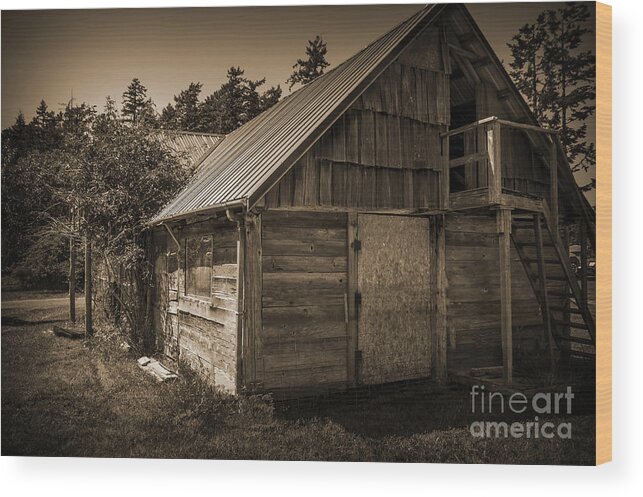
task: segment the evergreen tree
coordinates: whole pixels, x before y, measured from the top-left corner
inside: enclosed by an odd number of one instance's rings
[[[248,120],[245,115],[248,81],[243,77],[244,71],[238,67],[231,67],[228,71],[227,75],[228,79],[222,86],[219,92],[220,133],[228,134],[243,124]]]
[[[170,102],[166,107],[162,109],[159,119],[159,124],[161,128],[166,129],[173,129],[175,122],[176,111],[174,107]]]
[[[94,129],[97,134],[104,134],[114,130],[119,125],[118,114],[116,107],[116,102],[109,96],[107,96],[103,112],[97,115],[95,120]]]
[[[36,113],[30,124],[31,132],[31,148],[43,151],[61,146],[61,137],[60,130],[57,125],[58,124],[55,113],[49,110],[46,101],[42,100],[36,110]]]
[[[295,85],[299,83],[305,85],[324,73],[324,69],[330,65],[326,60],[327,49],[327,45],[318,34],[314,40],[309,40],[306,49],[306,59],[298,59],[293,66],[294,71],[285,83],[289,83],[289,90]]]
[[[222,118],[221,107],[221,94],[220,90],[218,90],[207,96],[203,103],[201,104],[199,113],[200,121],[199,131],[214,133],[222,133],[221,116]]]
[[[563,146],[573,171],[588,170],[595,165],[595,145],[587,140],[587,119],[593,115],[595,110],[595,56],[588,50],[581,50],[585,38],[592,33],[589,7],[582,3],[567,3],[563,8],[547,10],[539,15],[535,23],[524,25],[508,45],[512,54],[511,76],[529,103],[536,117],[542,125],[559,130]],[[592,189],[593,181],[582,189]]]
[[[238,67],[231,67],[227,74],[228,79],[219,89],[205,99],[200,109],[200,131],[228,134],[252,119],[268,108],[278,102],[282,92],[280,86],[271,87],[260,95],[259,88],[265,84],[265,78],[258,80],[251,80],[244,77],[244,70]]]
[[[187,89],[183,90],[177,95],[174,96],[175,105],[169,104],[163,111],[161,117],[161,122],[163,126],[169,129],[175,129],[187,131],[194,131],[200,128],[199,104],[199,98],[202,88],[202,84],[191,82]]]
[[[124,118],[134,124],[153,124],[155,121],[155,116],[154,105],[151,99],[147,97],[147,88],[142,84],[138,78],[134,78],[122,96],[122,114]]]
[[[282,90],[279,84],[277,87],[272,87],[267,90],[262,94],[261,99],[261,111],[267,110],[274,105],[280,100],[282,94]]]

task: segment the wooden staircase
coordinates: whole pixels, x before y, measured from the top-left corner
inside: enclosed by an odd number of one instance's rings
[[[552,228],[548,209],[545,203],[539,212],[514,213],[512,217],[512,239],[541,309],[545,329],[546,339],[553,359],[555,348],[572,358],[581,358],[585,360],[595,360],[595,321],[583,296],[570,262],[567,248],[563,243],[556,229]]]

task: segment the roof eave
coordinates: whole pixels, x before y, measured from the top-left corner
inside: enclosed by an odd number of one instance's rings
[[[166,217],[156,218],[148,222],[149,227],[160,226],[166,224],[184,220],[191,217],[201,215],[205,215],[232,209],[238,209],[247,210],[248,204],[248,198],[241,198],[214,205],[188,211]]]

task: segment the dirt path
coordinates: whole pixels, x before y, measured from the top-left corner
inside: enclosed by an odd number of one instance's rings
[[[56,309],[67,305],[68,301],[68,297],[55,297],[51,298],[43,297],[44,298],[31,299],[2,300],[1,307],[3,311],[8,310],[21,309],[25,310],[32,309]],[[76,298],[76,309],[84,309],[85,303],[84,298]]]

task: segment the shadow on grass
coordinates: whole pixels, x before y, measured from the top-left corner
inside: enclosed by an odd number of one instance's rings
[[[505,421],[532,420],[534,412],[521,415],[507,412],[503,413],[499,402],[493,402],[491,412],[481,413],[479,409],[472,413],[471,390],[467,387],[455,384],[444,387],[439,387],[428,381],[386,385],[368,388],[362,388],[343,393],[311,398],[276,402],[276,418],[292,421],[301,420],[328,419],[344,427],[346,431],[359,435],[372,438],[382,438],[390,436],[400,436],[404,437],[433,431],[467,428],[473,421]],[[593,415],[595,411],[594,390],[584,385],[574,386],[573,416]]]

